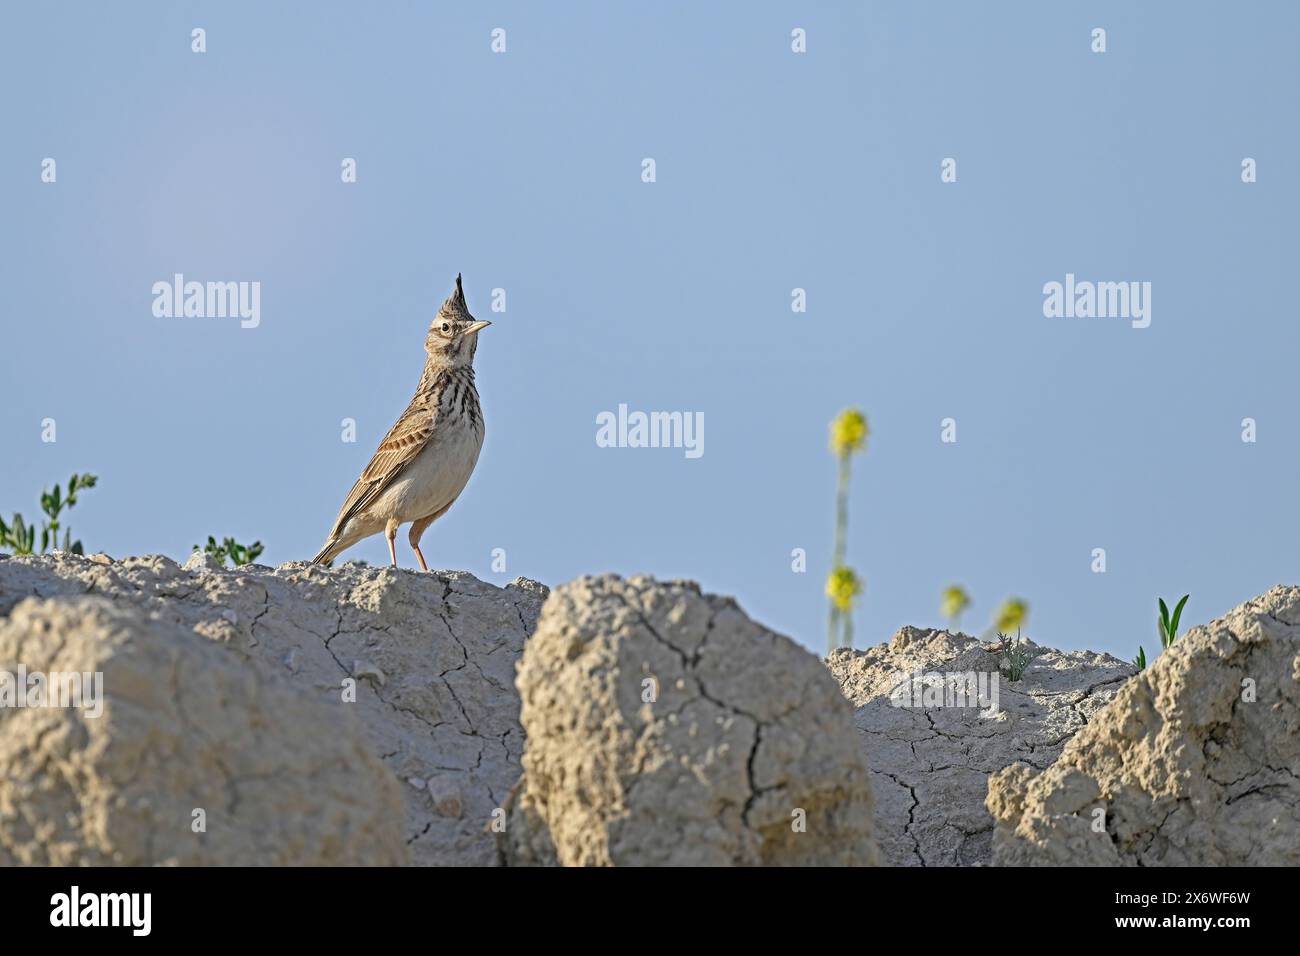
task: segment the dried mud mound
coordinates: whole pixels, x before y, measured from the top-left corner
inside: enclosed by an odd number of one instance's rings
[[[1121,687],[1114,700],[1068,743],[1058,761],[1041,773],[1026,765],[1011,766],[990,780],[988,806],[998,821],[993,862],[1004,865],[1300,865],[1300,588],[1279,586],[1207,625],[1192,629],[1143,673]]]
[[[61,555],[0,559],[0,616],[8,615],[22,598],[34,595],[62,602],[92,594],[173,630],[206,638],[251,673],[250,680],[274,679],[357,724],[371,753],[400,785],[405,812],[395,814],[411,862],[418,865],[491,864],[496,861],[495,841],[487,828],[518,777],[522,738],[513,671],[547,590],[523,578],[501,589],[461,572],[423,573],[348,565],[329,570],[295,562],[274,569],[251,566],[226,571],[198,555],[183,567],[159,555],[115,561],[102,556]],[[322,722],[314,730],[295,728],[304,749],[312,748],[313,738],[335,734],[333,723]]]
[[[870,783],[846,703],[821,662],[792,641],[753,622],[730,600],[703,594],[695,584],[602,576],[577,580],[552,592],[520,665],[518,679],[526,738],[523,781],[502,841],[505,860],[513,865],[859,865],[875,863]]]
[[[898,866],[977,865],[991,862],[994,818],[984,807],[989,776],[1018,761],[1041,770],[1052,764],[1064,746],[1107,703],[1134,672],[1133,666],[1108,655],[1082,651],[1058,651],[1025,642],[1031,660],[1020,681],[1009,681],[997,645],[945,631],[904,627],[887,643],[863,651],[835,650],[826,663],[855,708],[854,721],[869,768],[876,802],[875,834],[885,863]],[[949,706],[937,691],[946,680],[959,675],[975,675],[977,693],[968,700],[978,706]],[[978,707],[980,680],[991,697],[992,675],[998,675],[997,714],[990,703]],[[927,699],[926,685],[936,689]]]

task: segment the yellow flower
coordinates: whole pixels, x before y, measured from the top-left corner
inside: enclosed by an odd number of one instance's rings
[[[862,450],[869,435],[869,430],[866,418],[860,410],[850,408],[841,412],[831,424],[831,449],[838,456],[844,457]]]
[[[944,591],[941,609],[941,615],[946,618],[953,619],[959,617],[970,604],[970,599],[967,593],[958,585],[951,585]]]
[[[853,570],[846,566],[839,566],[832,571],[827,580],[826,593],[838,610],[842,612],[847,612],[851,610],[855,599],[862,591],[863,587],[861,581]]]
[[[1023,628],[1028,612],[1028,605],[1018,597],[1006,600],[998,611],[994,625],[996,631],[1008,634]]]

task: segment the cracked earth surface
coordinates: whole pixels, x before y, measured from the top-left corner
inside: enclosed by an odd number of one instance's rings
[[[891,706],[890,690],[911,671],[997,671],[1001,661],[988,645],[964,635],[905,627],[888,645],[834,654],[824,665],[797,645],[749,620],[732,600],[702,594],[694,584],[601,576],[560,587],[539,620],[547,589],[525,579],[500,589],[459,571],[430,574],[348,565],[330,571],[301,564],[224,570],[198,555],[181,568],[168,559],[55,556],[0,559],[0,648],[9,659],[52,669],[104,669],[112,678],[104,721],[34,709],[0,714],[0,863],[150,862],[728,864],[1079,864],[1171,865],[1300,864],[1300,588],[1280,587],[1189,633],[1142,674],[1111,656],[1028,645],[1032,659],[1022,681],[999,680],[1000,714],[982,718],[975,709]],[[174,825],[193,805],[208,810],[208,841]],[[510,828],[497,844],[484,828],[499,807],[509,810]],[[342,702],[343,681],[355,681],[355,704]]]
[[[401,787],[371,752],[358,725],[338,708],[296,690],[274,674],[251,668],[227,651],[171,622],[150,617],[136,605],[89,595],[53,600],[27,599],[0,621],[0,668],[8,673],[19,664],[54,681],[56,674],[102,674],[103,697],[98,714],[73,707],[4,706],[0,717],[0,865],[398,865],[407,859],[401,827]]]
[[[1067,744],[1059,760],[1041,773],[1024,764],[1010,767],[990,780],[988,805],[998,819],[993,862],[1002,865],[1109,865],[1164,866],[1300,865],[1300,587],[1278,586],[1206,625],[1193,628],[1118,692],[1113,702]]]
[[[417,865],[495,864],[494,841],[485,828],[517,779],[523,743],[513,671],[546,594],[545,587],[522,578],[501,589],[461,572],[430,573],[349,565],[327,570],[294,561],[275,569],[253,566],[224,570],[198,555],[183,567],[160,555],[114,561],[97,556],[60,555],[0,560],[0,615],[6,615],[26,596],[65,598],[90,593],[135,607],[215,641],[334,707],[352,707],[371,749],[400,782],[406,806],[405,841],[410,860]],[[355,703],[343,702],[343,679],[355,680]]]
[[[604,576],[581,579],[556,589],[546,606],[519,670],[523,725],[530,736],[523,760],[525,772],[502,851],[511,864],[620,865],[857,864],[875,862],[868,777],[850,723],[850,712],[822,664],[797,644],[752,622],[731,599],[702,594],[694,583]],[[801,832],[791,825],[800,816],[806,822]]]
[[[979,865],[991,863],[994,819],[985,807],[988,776],[1018,761],[1043,770],[1056,759],[1065,743],[1100,710],[1134,671],[1133,666],[1109,655],[1083,651],[1058,651],[1025,641],[1033,658],[1020,682],[999,677],[999,715],[982,717],[978,708],[894,706],[889,695],[899,680],[917,670],[927,673],[999,672],[1000,658],[990,644],[968,635],[904,626],[890,642],[860,651],[836,650],[826,663],[855,708],[854,721],[871,774],[876,807],[874,829],[885,864],[902,866]]]

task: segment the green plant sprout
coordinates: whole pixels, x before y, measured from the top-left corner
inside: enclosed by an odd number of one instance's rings
[[[60,520],[63,512],[77,503],[77,492],[95,487],[97,480],[95,475],[74,473],[69,480],[66,496],[58,483],[52,491],[43,491],[40,500],[41,509],[45,517],[41,524],[40,535],[40,553],[46,553],[50,548],[80,555],[84,554],[82,542],[72,538],[70,528],[63,528]],[[15,512],[10,525],[0,519],[0,548],[11,548],[15,556],[35,554],[36,526],[27,524],[20,513]],[[63,530],[62,547],[59,541],[59,530]]]
[[[251,563],[263,552],[264,548],[260,541],[255,541],[250,545],[246,546],[237,542],[233,537],[225,537],[223,541],[219,544],[211,534],[207,540],[207,544],[201,549],[199,545],[195,544],[192,550],[196,552],[202,550],[206,554],[211,555],[224,567],[228,556],[235,567],[246,565]]]
[[[1018,631],[1015,639],[1010,639],[1004,634],[999,632],[998,636],[1002,643],[1003,656],[1006,663],[1008,679],[1012,682],[1020,681],[1032,658],[1032,657]]]
[[[1159,599],[1160,618],[1158,622],[1159,634],[1162,645],[1162,649],[1167,650],[1174,644],[1178,637],[1178,627],[1182,611],[1190,595],[1184,595],[1176,606],[1171,619],[1166,603],[1163,599]]]
[[[963,612],[971,603],[969,596],[965,590],[958,585],[953,584],[944,590],[940,611],[941,615],[950,621],[951,630],[955,632],[959,629],[960,617]]]
[[[1020,598],[1008,598],[997,610],[990,631],[996,632],[1001,645],[999,649],[1007,666],[1009,680],[1014,682],[1022,679],[1024,672],[1033,657],[1020,639],[1020,633],[1026,622],[1029,608],[1027,602]],[[1014,630],[1017,637],[1013,640],[1006,636]]]
[[[1183,609],[1190,595],[1184,595],[1175,607],[1173,614],[1169,612],[1167,604],[1162,598],[1158,600],[1159,611],[1158,624],[1158,632],[1162,650],[1167,650],[1178,640],[1178,629]],[[1142,671],[1146,669],[1148,661],[1143,646],[1139,645],[1139,651],[1133,662],[1138,671]]]
[[[848,496],[852,456],[864,449],[869,430],[865,415],[859,410],[850,408],[841,412],[831,424],[831,450],[837,456],[839,465],[836,498],[836,519],[831,572],[827,578],[826,593],[830,601],[828,620],[828,655],[838,646],[851,647],[853,642],[852,611],[856,599],[863,589],[863,583],[854,570],[845,564],[845,558],[848,516]]]

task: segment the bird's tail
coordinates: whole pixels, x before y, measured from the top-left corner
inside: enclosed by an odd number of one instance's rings
[[[347,543],[336,538],[331,538],[323,547],[320,551],[312,560],[311,564],[329,566],[337,555],[347,547]]]
[[[356,519],[338,523],[332,530],[325,543],[318,554],[313,558],[312,563],[316,565],[328,565],[339,555],[365,537],[367,531],[374,533],[368,525],[363,525],[359,528]]]

